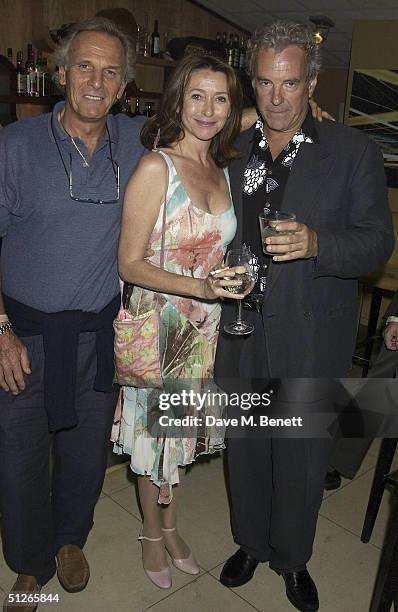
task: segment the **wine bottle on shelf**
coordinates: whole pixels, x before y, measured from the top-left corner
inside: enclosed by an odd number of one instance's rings
[[[27,95],[27,75],[23,63],[23,54],[22,50],[17,52],[17,83],[16,87],[17,89],[16,94],[22,96]]]
[[[234,37],[233,52],[233,67],[237,69],[239,68],[239,58],[240,54],[239,37],[237,33]]]
[[[152,103],[147,103],[143,113],[144,116],[148,117],[148,118],[153,116],[154,114],[153,108],[152,107]]]
[[[239,53],[239,67],[240,71],[245,69],[246,61],[246,44],[245,39],[242,35],[241,42]]]
[[[35,54],[33,49],[32,44],[28,44],[28,57],[25,65],[25,69],[27,76],[27,91],[28,95],[33,96],[37,96],[39,95],[37,83],[37,73],[35,61]]]
[[[9,61],[9,62],[13,64],[13,52],[12,48],[7,48],[7,58]]]
[[[163,33],[162,50],[165,52],[167,52],[167,48],[169,40],[169,35],[168,31],[166,31]]]
[[[231,66],[233,66],[234,52],[233,34],[231,33],[229,36],[229,40],[227,50],[227,63]]]
[[[142,114],[140,111],[140,100],[138,96],[137,95],[136,99],[134,112],[132,116],[141,116]]]
[[[49,76],[47,72],[47,59],[43,56],[41,51],[38,51],[37,55],[36,66],[36,71],[38,91],[38,95],[44,96],[50,94],[49,87]]]
[[[143,43],[142,54],[145,58],[150,56],[151,48],[151,40],[149,32],[148,33],[145,29],[143,35]]]
[[[131,108],[131,99],[129,96],[125,95],[123,99],[121,111],[123,113],[129,117],[133,117],[134,116],[133,112]]]
[[[143,28],[139,25],[137,25],[136,34],[136,41],[135,45],[136,55],[143,55],[142,50],[143,52],[142,46]]]
[[[155,20],[154,25],[154,31],[152,32],[151,39],[151,55],[152,57],[156,57],[160,55],[160,35],[158,31],[158,20]]]
[[[227,33],[224,31],[222,35],[222,39],[221,46],[225,56],[225,59],[227,59],[228,46],[227,39]]]

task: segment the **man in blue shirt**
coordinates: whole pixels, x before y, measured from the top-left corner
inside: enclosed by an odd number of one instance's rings
[[[89,568],[82,550],[93,523],[94,508],[101,490],[106,466],[106,452],[116,399],[113,387],[113,335],[112,322],[120,303],[117,269],[117,245],[124,189],[133,170],[144,150],[138,139],[143,121],[108,115],[111,106],[123,93],[126,84],[133,76],[134,53],[129,38],[111,22],[101,17],[77,25],[58,50],[56,60],[60,85],[65,87],[66,101],[56,105],[52,113],[18,122],[2,130],[0,138],[0,235],[4,236],[1,257],[0,332],[0,503],[4,555],[8,565],[19,575],[11,591],[36,593],[57,572],[62,586],[71,593],[84,589],[89,579]],[[32,612],[38,605],[34,602],[16,606],[9,597],[3,607],[8,612]],[[53,442],[54,464],[52,483],[49,474],[49,449]]]

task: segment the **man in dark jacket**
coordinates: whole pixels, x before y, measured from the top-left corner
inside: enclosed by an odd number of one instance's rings
[[[256,125],[240,136],[236,145],[243,155],[230,166],[232,193],[238,221],[238,228],[233,247],[238,247],[245,243],[253,253],[253,262],[258,277],[245,313],[256,329],[251,336],[230,336],[223,331],[224,324],[234,318],[234,309],[227,303],[223,308],[216,362],[216,381],[227,391],[263,391],[271,378],[281,380],[275,406],[297,409],[304,406],[319,410],[327,404],[329,386],[325,378],[347,376],[355,341],[357,302],[357,278],[382,266],[391,253],[394,241],[381,153],[375,144],[360,132],[326,121],[316,125],[308,112],[308,101],[315,87],[320,66],[319,47],[315,44],[311,27],[290,22],[275,22],[254,33],[248,64],[260,115]],[[312,438],[281,438],[277,432],[262,436],[251,426],[238,433],[231,430],[228,442],[228,457],[231,493],[231,517],[233,536],[240,548],[226,563],[220,577],[222,583],[231,587],[241,585],[251,579],[258,563],[268,561],[271,568],[284,577],[288,599],[300,610],[317,610],[319,605],[316,588],[305,566],[310,559],[330,448],[328,441],[318,433]],[[284,224],[287,234],[267,238],[267,254],[263,254],[257,218],[264,209],[294,212],[297,220]]]

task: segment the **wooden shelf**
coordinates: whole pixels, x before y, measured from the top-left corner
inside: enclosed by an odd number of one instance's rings
[[[52,105],[64,98],[60,95],[44,96],[30,96],[8,95],[0,95],[0,103],[17,104],[22,104],[45,105]]]
[[[176,65],[176,61],[155,57],[137,55],[136,65],[149,65],[161,67],[165,67],[169,66],[172,67]]]
[[[160,92],[154,92],[142,90],[138,88],[136,82],[132,81],[132,82],[128,83],[126,88],[126,92],[127,96],[132,97],[136,97],[144,99],[160,99],[164,95]]]
[[[387,264],[380,270],[360,278],[360,282],[367,285],[388,291],[393,292],[397,291],[398,281],[398,270],[395,266]]]

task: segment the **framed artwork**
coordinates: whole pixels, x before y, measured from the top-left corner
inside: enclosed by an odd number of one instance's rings
[[[346,124],[363,131],[379,145],[383,154],[388,186],[392,188],[398,188],[398,70],[382,69],[356,69],[353,73],[352,91],[348,116]]]

